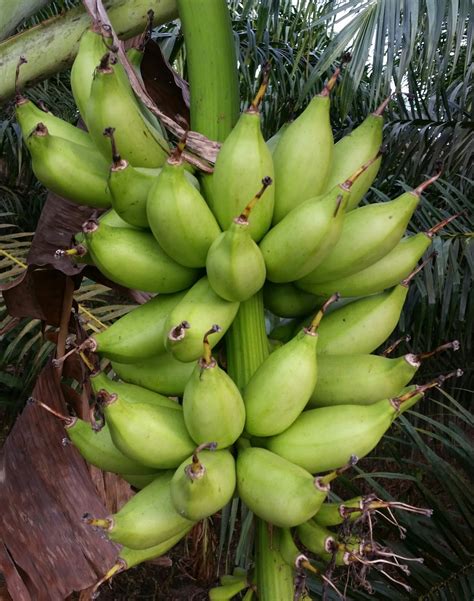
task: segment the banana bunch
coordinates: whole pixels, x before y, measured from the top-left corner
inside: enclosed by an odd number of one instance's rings
[[[80,131],[17,95],[17,115],[38,179],[51,190],[75,202],[109,211],[86,222],[76,237],[79,247],[57,251],[93,264],[113,282],[156,295],[76,347],[82,355],[93,352],[110,361],[111,371],[91,373],[91,385],[106,425],[98,432],[76,417],[61,416],[71,442],[89,463],[125,477],[139,492],[113,516],[83,518],[123,546],[117,562],[102,581],[124,569],[167,552],[198,522],[221,510],[236,494],[263,521],[276,526],[276,558],[257,554],[257,562],[281,561],[287,566],[289,591],[274,593],[282,601],[302,584],[302,569],[318,572],[293,541],[292,527],[307,550],[338,565],[375,560],[382,548],[356,534],[343,538],[328,529],[390,504],[356,499],[343,505],[349,516],[325,502],[333,480],[376,446],[395,418],[457,371],[421,386],[409,385],[423,360],[444,349],[459,347],[454,341],[430,352],[390,358],[373,353],[389,338],[397,325],[416,266],[447,219],[427,231],[409,237],[404,233],[426,187],[439,178],[439,173],[393,200],[358,206],[380,168],[384,103],[358,127],[335,144],[329,119],[330,95],[337,81],[338,71],[301,114],[267,143],[262,136],[260,108],[265,83],[222,145],[212,174],[203,185],[183,158],[185,138],[173,150],[160,124],[135,96],[106,32],[95,26],[83,35],[71,75],[72,91],[88,131]],[[222,343],[245,301],[260,293],[267,308],[280,317],[299,319],[285,330],[245,386],[238,386],[222,366]],[[210,599],[228,599],[251,585],[246,575],[229,576],[210,592]],[[131,49],[130,60],[139,72],[140,53]]]

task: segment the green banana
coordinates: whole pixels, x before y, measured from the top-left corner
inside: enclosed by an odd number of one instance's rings
[[[223,299],[215,293],[210,285],[207,277],[203,277],[191,287],[185,296],[171,312],[168,316],[165,328],[166,335],[165,346],[178,360],[185,362],[196,361],[201,356],[203,339],[206,332],[208,332],[214,322],[218,322],[222,330],[213,337],[211,348],[221,339],[232,323],[238,311],[239,303],[227,301]]]
[[[304,290],[306,283],[310,285],[348,276],[360,271],[380,260],[398,244],[419,202],[422,191],[440,176],[437,174],[413,190],[402,194],[395,200],[367,205],[350,212],[345,219],[340,237],[323,263],[303,278],[297,285],[301,284]]]
[[[40,401],[34,400],[37,404],[63,421],[69,439],[86,461],[104,471],[120,474],[128,474],[132,476],[146,476],[155,475],[156,471],[130,458],[119,450],[114,444],[107,423],[99,430],[93,430],[91,424],[77,417],[65,416],[54,410]]]
[[[127,547],[122,547],[115,563],[99,581],[95,585],[91,592],[91,599],[95,599],[98,594],[98,589],[115,575],[131,568],[143,562],[152,560],[162,556],[173,547],[192,529],[192,524],[163,542],[157,545],[143,549],[138,550]]]
[[[231,225],[235,217],[241,214],[248,202],[249,198],[253,197],[263,178],[270,177],[273,181],[274,175],[273,163],[271,153],[266,145],[261,132],[259,106],[267,84],[265,80],[249,109],[242,113],[237,123],[222,145],[216,160],[211,186],[212,192],[208,202],[222,229],[227,230]],[[274,192],[272,186],[265,196],[265,200],[257,205],[252,212],[252,217],[248,230],[255,241],[259,241],[270,228],[274,206]]]
[[[193,521],[198,521],[212,515],[226,505],[232,498],[236,485],[235,461],[231,453],[227,450],[215,451],[216,443],[205,443],[197,448],[191,457],[185,460],[177,469],[171,481],[171,496],[174,507],[179,514]]]
[[[148,194],[161,172],[161,168],[151,169],[134,167],[127,161],[121,157],[116,146],[112,128],[106,128],[105,134],[111,139],[113,160],[110,170],[108,185],[111,192],[113,208],[128,223],[139,228],[149,228],[147,213],[147,202]],[[190,184],[199,190],[199,184],[196,178],[186,170],[184,176]]]
[[[178,264],[166,254],[156,241],[151,233],[128,228],[111,227],[90,219],[83,226],[88,250],[93,259],[95,264],[106,277],[113,281],[126,287],[151,292],[173,293],[184,289],[190,286],[198,276],[198,271]]]
[[[371,265],[350,275],[325,282],[309,283],[310,275],[296,283],[299,288],[313,294],[325,297],[337,291],[344,297],[359,297],[372,295],[394,286],[409,275],[430,245],[436,233],[449,222],[457,217],[456,215],[444,220],[428,230],[403,239],[389,252],[383,257]]]
[[[277,531],[279,546],[279,551],[286,563],[293,568],[299,569],[304,568],[314,573],[318,572],[311,564],[308,559],[300,550],[294,542],[293,537],[289,528],[281,528]]]
[[[330,483],[337,475],[336,471],[323,477],[314,478],[309,472],[281,456],[266,449],[255,447],[250,447],[240,451],[237,460],[237,481],[239,494],[244,503],[259,517],[271,524],[284,528],[296,526],[310,519],[318,510],[325,499],[330,488]]]
[[[440,386],[442,380],[439,379],[422,386],[411,387],[397,397],[381,400],[371,405],[342,405],[334,407],[325,407],[304,411],[285,432],[265,440],[265,448],[312,473],[333,469],[343,463],[351,454],[361,458],[373,450],[396,417],[411,407],[424,396],[426,390],[435,386]]]
[[[159,393],[141,387],[137,385],[110,379],[104,372],[98,371],[91,374],[90,380],[93,391],[97,394],[99,391],[104,390],[110,395],[118,395],[125,402],[129,404],[137,403],[150,405],[153,408],[160,407],[177,411],[181,413],[182,409],[179,403]]]
[[[270,230],[260,243],[260,248],[264,257],[267,270],[267,278],[273,283],[284,283],[297,280],[312,272],[317,266],[323,262],[339,239],[342,230],[345,217],[345,208],[349,199],[351,186],[376,158],[372,158],[369,162],[364,165],[343,183],[336,186],[329,192],[322,196],[312,197],[295,207],[276,225]]]
[[[304,546],[324,560],[328,561],[333,560],[336,566],[349,565],[351,553],[358,552],[360,544],[355,543],[351,543],[347,545],[338,543],[335,534],[312,520],[310,520],[296,527],[297,533],[300,540]]]
[[[235,218],[228,229],[215,239],[209,249],[205,263],[209,282],[216,293],[227,301],[244,301],[248,299],[261,289],[264,284],[266,271],[265,264],[261,251],[250,235],[250,229],[249,214],[255,210],[255,206],[272,181],[268,176],[262,180],[262,187],[259,191],[243,210],[240,216]]]
[[[248,588],[249,584],[247,583],[246,579],[239,579],[237,581],[223,585],[211,588],[209,591],[209,601],[229,601],[242,591]]]
[[[335,144],[326,185],[324,190],[329,191],[333,186],[347,178],[350,174],[373,156],[381,146],[383,133],[383,119],[382,115],[391,97],[389,97],[355,129]],[[380,168],[381,157],[370,166],[353,186],[347,208],[348,212],[355,208],[371,186]]]
[[[171,498],[171,490],[170,485],[173,475],[173,471],[166,471],[161,474],[150,484],[136,494],[116,513],[106,518],[94,518],[86,514],[83,519],[89,525],[105,530],[110,539],[132,549],[143,550],[163,543],[169,539],[183,533],[192,527],[193,523],[180,515],[174,508]]]
[[[335,310],[328,315],[319,329],[318,353],[335,355],[350,354],[362,354],[371,353],[387,339],[396,327],[407,295],[410,281],[431,257],[430,257],[399,284],[388,291],[353,301]]]
[[[187,433],[181,408],[175,403],[175,407],[164,406],[165,400],[173,404],[171,400],[144,389],[140,389],[140,396],[133,398],[119,389],[117,393],[110,393],[110,381],[104,382],[107,378],[99,373],[90,378],[94,390],[103,403],[104,415],[109,427],[114,444],[126,455],[147,466],[160,469],[175,468],[188,456],[192,453],[195,444]],[[146,393],[147,397],[153,395],[160,400],[154,403],[144,399]],[[124,384],[122,386],[133,386]],[[115,381],[114,385],[119,386]]]
[[[264,258],[267,272],[267,279],[275,283],[284,283],[296,280],[313,271],[317,265],[323,261],[339,238],[344,220],[345,209],[350,192],[350,185],[335,186],[324,198],[317,197],[310,199],[299,205],[290,212],[276,225],[268,232],[260,243],[260,249]]]
[[[106,128],[114,128],[117,145],[120,149],[121,155],[135,167],[146,167],[153,168],[162,166],[167,158],[169,151],[168,143],[162,136],[144,117],[130,87],[128,80],[122,75],[123,67],[107,52],[96,69],[86,109],[87,113],[86,122],[91,136],[95,143],[97,148],[106,158],[110,158],[110,144],[104,137],[103,133]]]
[[[163,339],[165,321],[169,312],[184,297],[185,291],[167,295],[158,295],[142,305],[135,308],[115,322],[105,330],[94,334],[81,345],[82,348],[90,350],[119,363],[133,363],[165,352]]]
[[[273,159],[275,171],[275,206],[273,214],[273,225],[277,224],[296,207],[308,199],[313,198],[325,190],[332,160],[334,141],[329,117],[330,99],[330,93],[335,84],[340,70],[338,68],[321,93],[313,98],[303,112],[283,132],[273,153]],[[338,185],[345,179],[337,181]]]
[[[179,263],[188,267],[204,267],[206,263],[206,257],[209,249],[214,240],[220,235],[220,227],[204,199],[196,188],[190,184],[186,176],[182,154],[185,143],[181,142],[175,151],[165,164],[162,171],[149,191],[146,208],[148,223],[156,239],[167,254]]]
[[[194,362],[185,363],[178,360],[170,353],[165,352],[158,355],[133,363],[126,363],[112,362],[112,367],[116,374],[123,380],[167,396],[182,396],[186,385],[193,371],[195,366]]]
[[[112,39],[109,32],[101,28],[99,24],[94,23],[89,29],[85,31],[80,40],[78,52],[72,66],[70,78],[72,92],[81,116],[87,125],[87,115],[86,107],[90,96],[95,70],[105,52],[112,43]]]
[[[364,506],[364,497],[358,496],[341,503],[323,503],[316,515],[311,520],[322,526],[336,526],[341,524],[348,519],[352,521],[359,518]],[[354,510],[346,514],[346,507]]]
[[[263,290],[264,303],[266,308],[276,315],[288,318],[305,316],[314,311],[319,303],[319,297],[299,289],[292,283],[280,284],[276,284],[266,280]]]
[[[243,392],[246,415],[245,429],[251,436],[271,436],[286,430],[302,412],[316,386],[318,371],[316,357],[316,349],[318,341],[318,327],[326,309],[338,296],[330,298],[320,311],[316,315],[309,328],[305,328],[289,342],[280,347],[267,357],[250,379]]]
[[[32,168],[39,181],[53,192],[79,204],[99,208],[106,208],[111,206],[111,196],[107,184],[107,177],[108,169],[107,162],[96,150],[57,136],[50,134],[47,127],[42,123],[38,123],[27,139],[27,146],[32,158]]]
[[[202,444],[211,439],[222,449],[233,444],[242,433],[245,422],[245,406],[239,390],[233,381],[218,365],[211,353],[208,336],[219,331],[219,326],[214,326],[204,335],[204,351],[203,356],[197,363],[185,387],[183,399],[183,412],[185,424],[192,439],[198,444]]]
[[[23,139],[26,143],[30,134],[36,127],[38,123],[43,123],[47,128],[50,134],[89,148],[95,154],[96,152],[95,145],[87,132],[56,116],[51,112],[38,108],[32,101],[21,95],[17,95],[15,99],[15,115],[22,132]]]
[[[319,377],[315,388],[308,403],[308,407],[312,408],[336,405],[358,404],[365,405],[371,404],[381,399],[396,396],[414,377],[423,360],[443,350],[448,349],[459,350],[459,341],[453,341],[442,345],[433,351],[416,355],[411,353],[397,358],[392,358],[367,354],[333,355],[319,354],[318,359]]]

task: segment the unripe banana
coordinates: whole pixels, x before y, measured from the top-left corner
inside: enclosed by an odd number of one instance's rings
[[[421,192],[440,176],[437,174],[410,192],[406,192],[393,201],[371,204],[358,208],[347,215],[343,224],[340,238],[322,264],[296,284],[306,290],[306,285],[323,282],[351,275],[362,270],[380,260],[398,244],[420,200]]]
[[[178,513],[189,520],[198,521],[216,513],[230,501],[235,490],[236,482],[235,460],[229,450],[204,450],[210,444],[205,444],[197,448],[192,456],[185,460],[177,469],[171,481],[171,496],[174,507]]]
[[[108,45],[112,43],[112,37],[104,38],[102,28],[97,24],[93,24],[90,29],[85,31],[80,40],[78,52],[71,68],[71,89],[82,119],[87,124],[86,106],[89,99],[95,70],[101,59],[108,49]]]
[[[260,249],[264,258],[267,272],[267,277],[271,282],[280,283],[292,282],[311,272],[323,261],[339,238],[344,218],[344,212],[350,192],[349,187],[337,186],[322,198],[318,197],[309,199],[295,208],[283,219],[269,231],[260,243]]]
[[[397,325],[408,291],[410,281],[426,262],[416,268],[408,277],[395,287],[388,291],[354,301],[335,310],[328,315],[319,329],[318,353],[335,355],[348,354],[365,354],[373,352],[388,338]]]
[[[217,157],[211,183],[211,193],[208,202],[222,229],[227,230],[231,225],[234,218],[242,213],[249,200],[255,193],[264,177],[274,178],[274,174],[272,156],[262,136],[260,122],[260,115],[258,107],[266,87],[264,83],[249,109],[241,115],[237,123],[223,144]],[[252,238],[257,241],[261,239],[270,227],[274,206],[274,192],[272,186],[266,194],[264,202],[258,204],[252,214],[252,218],[249,228]]]
[[[403,239],[386,255],[371,265],[351,275],[324,282],[310,283],[311,274],[296,283],[298,287],[310,293],[325,297],[337,291],[344,297],[359,297],[372,295],[394,286],[409,275],[430,245],[436,232],[457,216],[453,216],[439,223],[431,229]]]
[[[459,341],[453,341],[442,345],[433,351],[419,354],[409,354],[396,358],[366,354],[336,355],[319,354],[318,359],[318,365],[319,377],[315,388],[308,403],[311,408],[336,405],[359,404],[371,404],[384,398],[394,397],[413,379],[423,360],[447,349],[459,350]]]
[[[312,197],[297,206],[290,212],[275,226],[268,233],[260,243],[260,248],[264,257],[267,270],[267,278],[271,281],[277,283],[289,282],[302,278],[323,262],[339,239],[344,222],[345,210],[353,183],[369,166],[376,158],[372,158],[369,162],[364,165],[347,180],[336,186],[329,192],[322,196]]]
[[[249,215],[255,211],[255,205],[272,181],[267,177],[262,180],[263,187],[244,209],[241,215],[235,218],[229,228],[215,239],[210,248],[206,260],[206,269],[209,282],[216,293],[228,301],[246,301],[263,287],[266,272],[265,263],[261,251],[250,235],[250,226]]]
[[[293,463],[312,473],[333,469],[345,461],[349,455],[354,454],[358,457],[363,457],[373,450],[396,417],[411,407],[424,396],[425,390],[440,385],[441,379],[422,386],[410,387],[398,397],[379,401],[371,405],[342,405],[334,407],[325,407],[304,411],[285,432],[265,440],[266,448]]]
[[[301,115],[290,124],[282,134],[273,153],[273,159],[275,171],[275,206],[273,216],[273,225],[277,224],[293,209],[308,199],[315,197],[327,188],[327,180],[331,166],[334,141],[329,116],[330,101],[329,96],[331,90],[335,84],[339,71],[338,69],[320,94],[313,98]],[[335,182],[339,184],[347,178]]]
[[[281,527],[292,527],[307,521],[317,512],[327,495],[332,476],[314,478],[310,473],[280,456],[263,448],[251,447],[239,452],[237,460],[237,478],[239,495],[243,501],[257,516],[274,525]]]
[[[62,420],[70,441],[86,461],[104,471],[120,474],[128,474],[132,476],[155,476],[156,471],[130,458],[121,452],[114,444],[107,423],[99,430],[93,430],[91,424],[77,417],[64,416],[38,400],[34,401],[46,410]]]
[[[106,208],[111,206],[111,196],[107,184],[108,170],[107,161],[96,150],[57,136],[51,135],[44,123],[38,123],[28,138],[27,147],[31,154],[33,171],[40,182],[53,192],[79,204],[100,208]]]
[[[164,400],[172,402],[164,396],[159,404],[154,404],[137,397],[136,400],[121,394],[120,390],[116,393],[111,394],[106,390],[111,386],[107,383],[103,384],[103,377],[97,375],[90,378],[93,388],[104,401],[104,414],[109,427],[114,444],[126,455],[147,466],[160,469],[175,468],[188,456],[192,453],[195,444],[189,436],[185,426],[182,412],[179,406],[169,407],[162,404]],[[142,394],[152,395],[159,396],[150,391],[141,390]]]
[[[99,391],[104,390],[110,395],[118,395],[123,400],[128,403],[141,403],[150,405],[152,407],[162,407],[168,409],[175,410],[181,413],[182,409],[179,403],[163,395],[131,383],[117,381],[111,379],[103,372],[99,371],[91,374],[90,380],[93,391],[97,394]]]
[[[329,190],[338,183],[345,180],[350,174],[373,156],[382,145],[383,125],[383,119],[382,114],[388,103],[388,97],[375,112],[366,117],[363,123],[335,144],[325,190]],[[349,211],[355,208],[371,186],[380,168],[381,157],[370,166],[353,186],[347,209]]]
[[[410,354],[394,359],[368,354],[343,354],[332,355],[320,354],[318,358],[319,379],[308,403],[310,408],[338,405],[369,405],[384,398],[396,396],[413,378],[421,364],[416,355]]]
[[[135,167],[147,167],[152,168],[162,166],[166,159],[169,151],[168,144],[161,134],[152,127],[143,116],[131,89],[130,84],[118,72],[124,69],[109,53],[102,58],[100,65],[96,68],[89,99],[87,103],[87,114],[86,121],[90,134],[98,149],[106,158],[110,158],[110,143],[103,135],[104,130],[111,127],[115,129],[115,137],[122,156]]]
[[[279,528],[276,532],[278,539],[280,553],[287,564],[294,568],[300,569],[304,568],[314,573],[318,572],[311,564],[306,556],[302,554],[300,550],[296,545],[293,539],[290,528]]]
[[[160,544],[192,527],[193,523],[180,515],[174,508],[171,498],[170,485],[173,475],[173,471],[166,471],[161,474],[150,484],[136,494],[116,513],[106,518],[92,518],[86,515],[83,520],[88,524],[105,530],[110,539],[132,549],[146,549]]]
[[[90,220],[83,225],[88,249],[96,265],[104,275],[113,281],[126,287],[151,292],[173,293],[187,288],[194,282],[198,275],[198,271],[178,264],[166,254],[156,241],[151,233],[127,228],[112,227]]]
[[[353,521],[359,518],[364,506],[364,497],[358,496],[341,503],[323,503],[316,515],[312,518],[312,522],[315,522],[321,526],[336,526],[342,524],[345,520]],[[347,508],[360,511],[354,511],[346,512]]]
[[[218,323],[222,329],[213,337],[211,348],[221,339],[232,323],[238,311],[239,303],[225,300],[215,293],[210,285],[207,277],[203,277],[197,282],[193,286],[168,316],[165,328],[166,333],[165,346],[178,360],[185,362],[196,361],[201,356],[202,348],[202,341],[206,332],[208,332],[214,323]]]
[[[91,599],[96,598],[98,589],[106,582],[115,575],[131,568],[143,562],[152,560],[162,556],[173,547],[189,532],[193,525],[187,527],[172,537],[157,545],[143,549],[138,550],[127,547],[122,547],[115,563],[97,583],[91,592]]]
[[[204,351],[203,356],[197,363],[185,387],[183,399],[183,413],[186,426],[191,437],[198,444],[203,444],[212,438],[219,448],[224,448],[233,444],[242,433],[245,422],[245,406],[239,390],[233,381],[218,365],[216,361],[211,355],[210,345],[208,340],[208,336],[220,330],[219,326],[214,326],[204,337]]]
[[[195,367],[195,362],[190,362],[186,363],[178,360],[170,353],[167,352],[136,362],[130,364],[124,363],[113,362],[112,366],[115,372],[121,379],[164,395],[171,396],[182,396],[186,385]]]
[[[50,112],[39,108],[30,100],[21,95],[16,97],[15,102],[15,113],[16,119],[21,129],[23,139],[26,143],[30,134],[36,127],[38,123],[43,123],[47,128],[50,134],[89,148],[95,155],[96,151],[94,143],[87,132],[56,116]]]
[[[115,210],[129,224],[142,228],[149,228],[147,213],[147,202],[148,194],[161,172],[161,168],[151,169],[134,167],[118,154],[112,128],[107,128],[104,134],[111,138],[113,162],[111,166],[108,184],[112,195],[112,204]],[[186,170],[184,174],[190,184],[199,190],[199,184],[196,178]]]
[[[214,240],[220,235],[220,227],[201,194],[187,179],[182,156],[183,144],[179,144],[176,150],[164,165],[162,171],[149,191],[147,202],[147,218],[151,229],[156,239],[168,255],[179,263],[188,267],[204,267],[206,263],[206,257],[209,249]]]
[[[351,553],[359,551],[359,544],[355,543],[349,545],[339,544],[335,534],[311,520],[297,527],[298,536],[303,545],[321,558],[327,561],[333,560],[336,566],[349,565]]]
[[[185,291],[167,295],[158,295],[142,305],[135,308],[115,322],[105,330],[94,334],[84,342],[81,346],[119,363],[133,363],[165,352],[164,341],[164,327],[166,319],[170,311],[184,296]]]
[[[299,289],[293,283],[280,284],[276,284],[266,280],[263,290],[264,306],[277,316],[289,318],[294,317],[303,317],[314,311],[319,303],[319,297]]]
[[[318,339],[318,334],[317,330],[327,306],[338,297],[334,296],[323,306],[314,319],[309,328],[305,328],[293,339],[270,354],[251,377],[243,393],[246,415],[246,431],[253,436],[271,436],[286,430],[295,420],[303,410],[316,386],[317,372],[316,350]]]

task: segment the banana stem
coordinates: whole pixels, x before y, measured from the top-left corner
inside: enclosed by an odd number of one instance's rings
[[[262,101],[267,89],[269,82],[270,71],[271,67],[268,61],[263,68],[263,74],[262,81],[260,85],[259,89],[256,95],[252,101],[251,106],[248,112],[257,113],[259,112],[259,107]]]
[[[87,248],[83,245],[80,244],[68,249],[57,249],[54,254],[54,257],[57,259],[61,258],[65,256],[76,256],[83,257],[87,252]]]
[[[388,105],[390,100],[391,100],[392,95],[389,95],[377,108],[373,113],[373,115],[377,116],[381,116],[385,110]]]
[[[77,419],[71,416],[66,416],[55,410],[41,401],[33,397],[29,397],[29,402],[33,403],[41,407],[51,414],[63,421],[65,424],[65,426],[69,426],[73,424]]]
[[[208,442],[200,445],[196,448],[192,456],[192,463],[187,465],[185,469],[185,473],[187,477],[193,481],[202,478],[206,472],[206,468],[202,464],[199,459],[199,453],[203,450],[208,449],[212,451],[216,450],[217,446],[217,442]]]
[[[425,391],[429,389],[442,386],[446,380],[455,377],[457,378],[463,376],[463,370],[457,369],[445,375],[441,375],[434,380],[424,385],[416,386],[414,390],[408,392],[401,396],[390,399],[391,405],[398,411],[401,409],[402,405],[417,395],[424,395]]]
[[[379,150],[376,155],[356,170],[344,183],[340,185],[343,189],[347,190],[351,188],[355,181],[376,161],[382,156],[382,152],[383,151]]]
[[[341,70],[341,68],[337,67],[339,68],[336,68],[333,74],[324,87],[320,95],[320,96],[324,97],[329,96],[331,92],[335,86],[337,82],[337,79],[340,74]]]
[[[325,302],[321,308],[317,313],[313,319],[309,327],[305,329],[305,332],[311,335],[315,334],[324,315],[330,305],[337,301],[340,297],[340,293],[336,293],[329,297]]]
[[[430,238],[434,237],[435,234],[442,229],[448,224],[462,215],[466,213],[465,209],[464,211],[459,212],[454,215],[447,218],[436,224],[431,228],[424,233]]]
[[[417,361],[421,361],[429,358],[445,350],[449,350],[458,351],[460,348],[460,344],[458,340],[453,340],[455,341],[448,342],[441,345],[431,351],[422,353],[415,355]]]
[[[412,339],[410,335],[406,335],[401,337],[394,342],[390,345],[382,352],[382,356],[386,357],[393,353],[394,350],[403,342],[408,342]]]
[[[200,366],[203,368],[215,367],[216,363],[212,356],[212,350],[208,338],[210,334],[216,333],[221,331],[222,329],[219,325],[215,324],[206,332],[203,339],[203,355],[200,361]]]
[[[104,128],[103,135],[111,140],[112,158],[113,163],[112,168],[115,171],[122,169],[128,165],[128,161],[122,160],[117,148],[116,142],[114,134],[116,128],[110,127]]]
[[[15,103],[16,105],[20,104],[25,101],[25,97],[20,93],[19,79],[20,67],[28,62],[24,56],[20,56],[16,67],[15,74]]]
[[[94,586],[91,592],[91,599],[96,599],[98,596],[98,590],[103,584],[109,580],[115,575],[127,569],[127,564],[123,559],[119,558],[117,561],[107,572]]]
[[[321,490],[329,490],[331,482],[343,473],[355,465],[358,461],[358,456],[352,455],[349,460],[348,463],[334,471],[324,476],[315,478],[315,486]]]
[[[412,279],[424,268],[426,264],[432,260],[437,256],[437,252],[433,251],[427,258],[409,274],[401,283],[402,286],[407,287],[408,287]]]
[[[113,520],[110,518],[94,518],[87,513],[82,516],[83,523],[91,526],[100,528],[106,530],[110,530],[113,526]]]
[[[412,195],[413,194],[417,196],[421,196],[422,192],[429,186],[433,183],[441,176],[442,172],[441,168],[437,173],[425,181],[423,182],[412,191]]]
[[[177,165],[181,165],[184,161],[183,156],[182,156],[185,148],[188,134],[188,131],[185,131],[183,135],[179,141],[176,147],[167,160],[168,164]]]
[[[267,188],[272,184],[272,179],[267,176],[262,179],[262,187],[252,199],[245,207],[240,215],[234,221],[239,224],[243,225],[248,224],[248,218],[252,209],[254,208],[258,201],[262,196]]]

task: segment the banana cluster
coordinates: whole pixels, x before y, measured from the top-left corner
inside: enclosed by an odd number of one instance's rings
[[[384,104],[335,145],[329,119],[330,93],[337,80],[337,72],[300,115],[266,143],[262,136],[259,107],[263,91],[242,115],[219,151],[213,175],[198,179],[183,159],[184,140],[173,150],[159,122],[134,95],[125,72],[105,34],[93,28],[84,34],[71,74],[72,90],[88,132],[78,130],[18,95],[17,114],[37,178],[51,190],[78,203],[109,211],[85,223],[77,239],[76,260],[91,262],[113,282],[157,295],[78,347],[110,360],[114,376],[98,371],[90,379],[106,421],[99,433],[80,419],[63,417],[71,442],[91,464],[121,475],[140,491],[119,511],[106,518],[85,518],[123,546],[117,565],[105,577],[166,552],[198,522],[223,508],[237,493],[254,514],[277,527],[282,556],[294,566],[305,565],[293,540],[292,527],[306,547],[321,558],[346,564],[375,550],[357,539],[338,542],[327,527],[338,523],[340,514],[325,503],[332,479],[374,448],[397,416],[413,405],[430,386],[408,386],[427,353],[393,358],[372,354],[395,330],[417,264],[442,224],[414,236],[403,236],[424,189],[437,175],[393,200],[357,207],[376,177],[380,164]],[[295,318],[242,391],[211,354],[232,324],[241,304],[262,290],[266,307],[280,317]],[[229,576],[222,586],[238,592],[249,585],[241,575]],[[139,75],[141,52],[131,49],[128,57]],[[210,598],[230,598],[218,587]],[[318,519],[332,512],[337,522]]]

